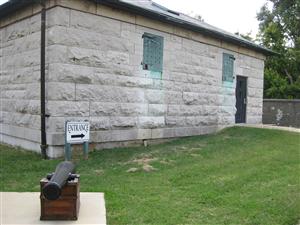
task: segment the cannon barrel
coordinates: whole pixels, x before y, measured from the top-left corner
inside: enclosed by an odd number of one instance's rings
[[[50,180],[47,184],[43,187],[42,192],[46,199],[51,200],[55,200],[59,198],[60,197],[62,188],[66,183],[68,181],[69,175],[73,173],[75,169],[75,165],[72,162],[66,161],[58,164],[55,171]]]

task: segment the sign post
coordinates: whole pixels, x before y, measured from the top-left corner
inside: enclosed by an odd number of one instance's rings
[[[66,121],[65,124],[65,160],[70,162],[71,158],[71,144],[83,144],[84,156],[86,160],[88,157],[88,150],[90,134],[90,125],[88,121]]]

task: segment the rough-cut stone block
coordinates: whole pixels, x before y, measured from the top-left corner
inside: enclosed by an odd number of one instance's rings
[[[38,14],[36,15],[35,15],[31,17],[30,17],[29,21],[30,33],[36,33],[34,32],[41,33],[39,32],[41,28],[41,23],[40,18],[41,20],[41,16],[42,15]]]
[[[136,37],[138,36],[138,40],[140,41],[136,42],[134,41],[136,40],[130,40],[134,43],[142,43],[140,42],[141,37],[138,35],[136,33],[136,27],[135,23],[130,24],[132,23],[121,22],[121,36],[122,38],[131,39],[131,38],[134,39],[133,37],[135,36]]]
[[[47,132],[64,132],[65,121],[68,120],[63,117],[57,117],[51,116],[47,118],[46,124]]]
[[[56,7],[47,11],[47,16],[46,25],[47,27],[58,26],[63,26],[67,27],[69,26],[70,18],[70,9],[68,9],[60,7]]]
[[[23,90],[2,90],[1,93],[1,97],[5,99],[20,99],[24,98],[25,95],[25,91]]]
[[[185,104],[190,105],[217,105],[217,103],[218,99],[216,95],[210,95],[201,93],[185,92],[183,94],[183,100]]]
[[[35,152],[40,153],[40,144],[37,142],[32,141],[30,140],[26,140],[23,138],[16,137],[9,135],[1,134],[0,132],[0,141],[1,139],[2,143],[6,143],[13,146],[17,147],[21,147],[30,151],[34,151]]]
[[[163,104],[149,104],[148,108],[149,106],[148,112],[150,116],[161,116],[165,115],[167,110],[167,106]]]
[[[75,84],[73,83],[65,83],[53,82],[49,82],[48,81],[46,90],[47,96],[47,100],[68,100],[70,101],[75,100]]]
[[[183,103],[182,92],[168,91],[166,93],[165,91],[164,99],[164,103],[167,104],[181,104]]]
[[[40,38],[41,34],[37,32],[30,34],[18,39],[14,40],[13,47],[9,49],[11,51],[7,54],[17,54],[23,52],[32,50],[41,48],[40,47]]]
[[[166,138],[170,138],[174,137],[174,132],[175,128],[154,128],[156,129],[151,129],[151,138],[154,139]]]
[[[36,83],[40,81],[40,71],[35,71],[34,67],[27,67],[23,68],[19,68],[9,72],[9,76],[7,76],[7,82],[4,83],[8,84],[21,84]],[[3,79],[1,82],[2,83]]]
[[[262,116],[250,116],[248,117],[247,118],[247,124],[262,124]]]
[[[247,110],[247,115],[251,116],[251,117],[255,116],[259,116],[259,117],[261,116],[263,112],[262,113],[262,108],[258,107],[248,107]]]
[[[92,31],[86,31],[78,29],[71,27],[62,27],[56,26],[49,29],[47,39],[49,45],[53,44],[57,44],[69,46],[85,48],[90,49],[98,49],[102,52],[110,51],[125,52],[129,52],[134,53],[134,44],[129,40],[117,37],[113,37],[104,33],[99,33]]]
[[[138,138],[138,130],[136,129],[128,129],[126,130],[112,130],[111,133],[111,141],[124,141],[137,140]]]
[[[37,49],[35,50],[29,51],[20,53],[9,57],[3,57],[3,63],[5,67],[3,68],[17,68],[28,67],[32,67],[36,66],[40,64],[40,53],[39,49]]]
[[[74,1],[66,0],[58,0],[57,2],[58,4],[68,8],[70,8],[81,11],[95,14],[96,12],[96,8],[97,4],[95,2],[91,2],[78,0],[72,0]]]
[[[142,16],[136,15],[136,24],[141,26],[138,26],[137,28],[137,32],[143,32],[149,28],[153,28],[148,30],[151,32],[162,36],[167,36],[168,34],[173,32],[173,26],[169,25],[167,25],[159,21],[153,20],[150,19]],[[163,32],[158,32],[158,31],[162,31]],[[153,29],[155,30],[152,30]]]
[[[50,146],[53,145],[57,146],[62,145],[66,144],[65,143],[65,139],[64,132],[52,132],[54,133],[47,132],[47,142]]]
[[[66,46],[56,45],[53,45],[46,47],[46,54],[47,62],[51,64],[54,63],[65,63],[69,62],[68,55],[68,49]]]
[[[89,102],[79,101],[48,101],[48,102],[46,105],[46,112],[51,116],[89,116]]]
[[[205,35],[201,35],[200,33],[191,31],[190,33],[190,37],[191,39],[201,43],[206,43],[213,46],[221,46],[221,41],[218,39],[214,39],[216,38],[209,37]]]
[[[32,84],[27,84],[26,90],[24,98],[25,99],[37,100],[40,99],[40,84],[38,83],[34,83]]]
[[[15,137],[32,141],[33,142],[37,142],[37,144],[40,140],[40,130],[24,127],[16,126],[9,124],[11,125],[5,125],[4,123],[3,128],[5,128],[1,131],[5,134]]]
[[[121,115],[119,114],[120,112],[118,108],[118,105],[115,103],[96,102],[95,102],[91,102],[90,107],[90,115],[95,117],[110,116]]]
[[[100,17],[96,15],[92,15],[88,13],[80,12],[72,10],[71,13],[71,26],[79,29],[88,30],[92,30],[97,32],[114,36],[120,36],[121,28],[121,22],[111,19],[103,17]]]
[[[128,65],[129,63],[129,54],[127,53],[123,53],[112,51],[103,52],[99,50],[97,50],[81,48],[73,47],[75,48],[69,48],[67,58],[65,59],[64,60],[70,63],[81,65],[97,67],[105,68],[109,67],[109,64],[112,63],[116,65],[120,64],[121,65],[123,64]]]
[[[134,117],[110,117],[110,125],[111,123],[112,127],[117,128],[128,128],[135,127],[137,123],[137,119]]]
[[[94,143],[108,142],[112,141],[112,135],[111,131],[107,131],[106,130],[102,131],[92,131],[90,134],[91,138],[90,136],[90,141]]]
[[[146,93],[146,99],[149,103],[154,104],[179,104],[183,102],[182,97],[182,93],[180,92],[171,91],[153,90],[147,90]]]
[[[216,116],[195,116],[193,117],[186,117],[186,125],[189,126],[205,126],[216,125],[218,122],[218,117]]]
[[[247,93],[249,97],[251,97],[262,98],[263,94],[263,89],[254,88],[250,88],[250,86],[247,90]]]
[[[107,86],[97,85],[85,85],[79,84],[81,85],[76,85],[76,100],[93,100],[105,102],[134,103],[143,103],[144,101],[144,93],[142,89],[134,88],[124,88]]]
[[[164,102],[165,96],[165,92],[160,90],[146,90],[145,95],[147,102],[151,103],[152,104],[163,104]]]
[[[83,66],[77,65],[54,63],[56,64],[50,64],[49,69],[49,81],[60,82],[64,82],[82,84],[91,84],[93,80],[94,68],[90,67]]]
[[[91,102],[90,108],[90,112],[91,116],[101,116],[99,117],[106,116],[128,116],[126,117],[132,116],[147,115],[148,111],[148,105],[146,104],[125,103],[116,103],[96,102]]]
[[[178,92],[182,92],[183,90],[183,86],[182,82],[166,80],[162,80],[154,79],[153,82],[153,87],[154,89],[163,90],[173,91]]]
[[[206,45],[198,42],[192,41],[188,39],[183,39],[182,47],[184,52],[191,53],[197,55],[206,55],[208,52],[209,47]]]
[[[221,106],[218,111],[218,114],[224,116],[235,116],[236,112],[236,110],[235,106],[231,105],[232,106]]]
[[[29,34],[30,32],[29,19],[24,19],[26,20],[22,20],[16,23],[15,22],[13,26],[8,26],[6,29],[6,31],[3,39],[4,41],[5,42],[11,40],[12,40],[23,37]]]
[[[174,35],[185,38],[190,39],[191,37],[191,31],[188,30],[180,27],[174,26],[174,27],[173,31]]]
[[[177,137],[193,136],[202,134],[202,127],[179,127],[181,128],[176,128],[174,131],[174,136]]]
[[[139,117],[138,119],[140,129],[141,128],[154,128],[163,127],[165,124],[165,118],[163,117]]]
[[[2,60],[4,59],[4,58],[14,54],[19,53],[14,51],[15,45],[15,40],[9,40],[11,41],[3,42],[2,41],[1,51],[0,49]]]
[[[13,111],[21,113],[35,114],[39,114],[40,112],[40,101],[38,100],[30,100],[26,101],[22,100],[17,100],[19,101],[15,101],[13,105],[14,105],[14,109],[10,111],[12,112]]]
[[[135,14],[131,14],[131,13],[114,8],[109,7],[99,4],[97,4],[97,14],[102,16],[116,19],[122,21],[124,21],[135,24],[136,22],[136,18]]]
[[[109,117],[94,117],[90,118],[90,128],[92,131],[107,130],[111,128],[111,125]]]
[[[255,88],[263,89],[263,85],[264,81],[263,79],[259,79],[250,77],[249,79],[248,77],[248,87]]]
[[[123,103],[118,105],[119,113],[119,115],[130,116],[135,116],[146,115],[148,110],[148,105],[146,104],[130,104],[132,103],[126,104]]]
[[[186,124],[186,118],[181,116],[166,116],[165,119],[166,126],[171,127],[178,127],[185,126]]]
[[[235,106],[236,102],[236,99],[234,95],[219,95],[219,105],[224,106]]]
[[[39,99],[40,95],[39,88],[40,88],[38,83],[36,84],[32,83],[34,84],[27,84],[25,87],[25,84],[4,85],[1,85],[1,97],[5,99],[26,99],[30,100],[30,99],[34,100]]]
[[[248,68],[243,68],[243,75],[249,77],[259,79],[263,79],[264,71],[262,70],[254,69],[250,67],[246,67]]]
[[[39,115],[35,115],[19,113],[7,113],[6,116],[4,114],[4,120],[6,120],[6,122],[11,124],[15,126],[31,128],[35,129],[39,129],[40,127],[40,117]]]
[[[221,125],[227,125],[234,124],[235,122],[235,117],[233,116],[221,116],[221,114],[218,118],[218,124]]]
[[[248,97],[247,100],[247,107],[258,107],[262,108],[263,104],[263,100],[262,98],[258,98]]]
[[[117,64],[117,63],[112,62],[108,64],[107,63],[102,65],[104,66],[100,68],[99,67],[95,68],[95,73],[106,74],[116,75],[133,76],[134,74],[134,67],[130,65]]]
[[[182,43],[178,42],[169,41],[165,41],[164,46],[164,48],[167,50],[171,50],[169,51],[173,52],[177,50],[181,50],[182,48]]]

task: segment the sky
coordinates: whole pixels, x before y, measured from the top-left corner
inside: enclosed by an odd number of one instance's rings
[[[158,3],[176,11],[182,12],[190,15],[201,15],[205,22],[209,24],[230,32],[232,33],[239,32],[243,34],[250,32],[252,37],[255,37],[258,31],[258,22],[256,18],[256,14],[260,9],[266,2],[266,0],[154,0]]]
[[[256,14],[260,9],[266,2],[266,0],[154,0],[155,2],[173,10],[191,15],[201,15],[205,22],[222,29],[228,31],[232,33],[239,32],[243,34],[250,32],[252,37],[255,37],[258,31],[258,22],[256,18]],[[0,0],[0,4],[5,2],[8,0]]]

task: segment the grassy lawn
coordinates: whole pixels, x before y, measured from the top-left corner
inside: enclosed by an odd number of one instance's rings
[[[287,224],[297,224],[300,216],[300,134],[296,133],[275,130],[235,127],[223,131],[215,135],[185,138],[168,143],[148,147],[124,148],[92,152],[88,161],[76,159],[78,171],[81,175],[81,192],[105,192],[108,223],[113,224],[213,224],[260,224],[264,225]],[[5,146],[0,146],[1,160],[1,191],[39,191],[39,180],[47,173],[53,171],[59,160],[41,160],[39,155],[22,151],[13,150]]]

